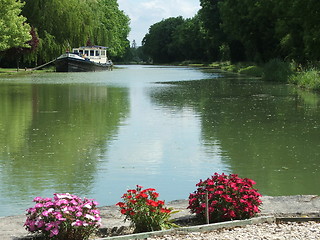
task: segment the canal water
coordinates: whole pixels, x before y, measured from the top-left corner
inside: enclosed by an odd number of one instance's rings
[[[256,187],[264,195],[320,194],[320,100],[319,95],[300,90],[290,85],[268,83],[242,76],[224,73],[213,70],[177,67],[139,66],[123,66],[111,72],[83,73],[46,73],[0,78],[0,216],[23,214],[26,208],[33,206],[32,199],[37,196],[50,197],[56,192],[62,193],[67,192],[95,199],[102,205],[110,205],[120,201],[123,193],[137,184],[158,189],[161,200],[186,199],[195,189],[195,184],[215,173],[233,173],[256,180]]]

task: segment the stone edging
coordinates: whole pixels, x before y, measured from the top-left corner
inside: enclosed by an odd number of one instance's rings
[[[273,216],[261,216],[263,217],[258,217],[245,220],[238,220],[225,222],[194,226],[177,228],[168,230],[151,232],[132,234],[128,235],[109,237],[97,239],[100,240],[119,240],[140,239],[144,239],[155,236],[163,236],[163,235],[187,232],[200,232],[216,230],[218,229],[225,228],[241,227],[242,226],[263,223],[272,223],[276,221],[276,218]]]

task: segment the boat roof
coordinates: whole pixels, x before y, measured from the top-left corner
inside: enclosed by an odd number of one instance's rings
[[[77,48],[89,48],[102,49],[108,49],[108,47],[103,46],[99,46],[96,45],[92,46],[82,46]]]

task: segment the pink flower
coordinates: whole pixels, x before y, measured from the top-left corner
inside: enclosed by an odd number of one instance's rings
[[[67,194],[54,194],[54,198],[45,198],[38,197],[34,199],[36,202],[35,207],[27,209],[27,219],[24,225],[28,231],[33,232],[39,231],[44,234],[46,238],[51,238],[57,236],[56,239],[61,239],[59,236],[61,232],[68,234],[68,236],[72,236],[75,234],[74,227],[82,226],[86,237],[101,225],[101,219],[99,215],[101,213],[95,207],[98,203],[92,200],[89,200],[85,198],[83,200],[77,196],[66,193]],[[84,215],[88,220],[87,222],[81,221]]]
[[[44,220],[39,220],[37,223],[37,227],[40,228],[42,228],[45,224]]]
[[[57,228],[55,228],[50,231],[51,232],[50,237],[51,237],[55,236],[59,234],[59,229]]]
[[[39,202],[42,201],[42,198],[38,196],[39,197],[35,197],[33,201],[35,202]]]
[[[49,208],[53,206],[55,204],[53,202],[49,201],[47,202],[45,202],[43,206],[46,208]]]
[[[78,211],[80,212],[76,212],[76,217],[81,217],[82,216],[82,212]]]
[[[90,213],[95,214],[100,214],[100,211],[96,209],[94,209],[90,211],[92,212]]]
[[[42,208],[43,206],[43,204],[41,203],[37,203],[35,206],[35,208]]]
[[[50,213],[54,212],[54,209],[52,208],[47,209],[49,210],[44,210],[42,213],[43,216],[47,217]]]
[[[75,226],[82,226],[83,225],[83,221],[79,220],[77,220],[70,225]]]

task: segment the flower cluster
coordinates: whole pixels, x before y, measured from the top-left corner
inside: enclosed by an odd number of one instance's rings
[[[228,175],[215,173],[212,177],[204,181],[201,180],[196,186],[198,187],[196,191],[189,196],[189,204],[188,208],[199,217],[205,217],[208,210],[210,222],[214,222],[238,219],[246,219],[252,217],[257,213],[260,212],[259,206],[261,205],[260,194],[252,187],[255,183],[253,180],[245,178],[240,178],[235,174]]]
[[[98,203],[92,199],[88,199],[84,198],[83,200],[77,196],[67,193],[65,194],[54,194],[54,198],[44,198],[38,197],[34,198],[35,206],[32,208],[27,209],[27,218],[25,224],[26,229],[31,232],[38,232],[43,234],[46,238],[55,239],[73,240],[84,239],[88,239],[90,235],[100,227],[101,223],[100,213],[97,207]]]
[[[140,232],[155,231],[164,229],[168,229],[177,225],[169,221],[170,216],[173,212],[172,213],[172,209],[164,207],[165,202],[157,199],[159,195],[153,188],[149,188],[142,190],[142,186],[137,185],[135,189],[128,190],[122,197],[123,201],[116,204],[120,209],[121,213],[126,216],[124,220],[130,220],[136,232]]]

